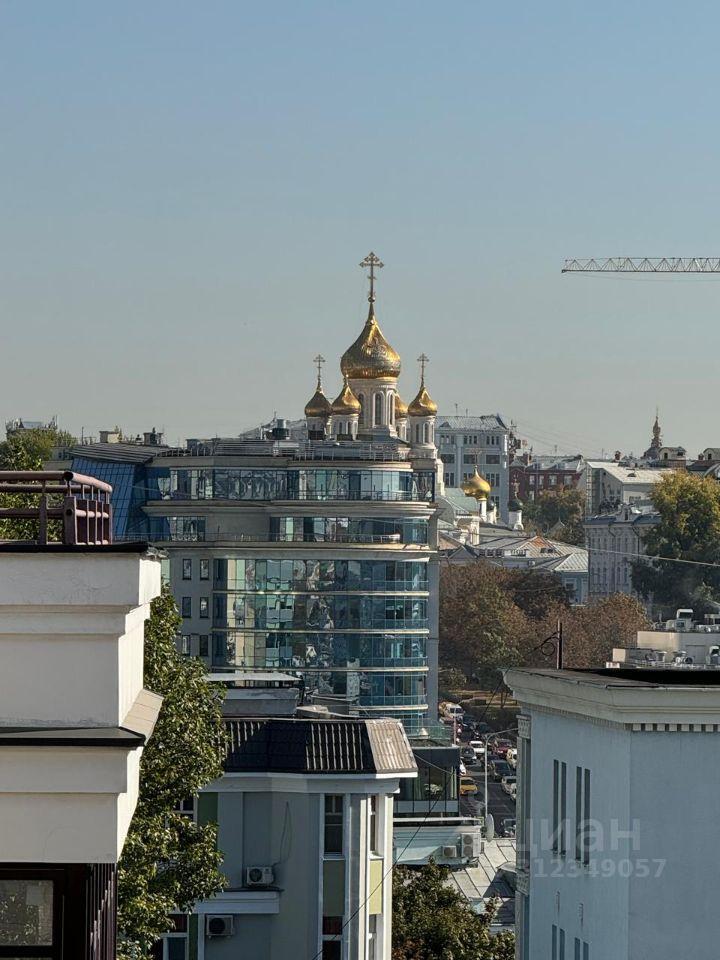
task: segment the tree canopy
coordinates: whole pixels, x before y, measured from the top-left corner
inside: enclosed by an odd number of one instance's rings
[[[221,750],[224,736],[221,715],[222,690],[209,682],[202,661],[182,657],[176,650],[175,641],[181,621],[171,594],[166,588],[153,602],[145,630],[145,687],[163,696],[163,703],[155,729],[142,755],[139,799],[119,866],[118,895],[119,958],[147,958],[152,945],[168,928],[168,913],[189,910],[197,900],[206,899],[222,889],[224,879],[220,871],[221,855],[216,848],[216,824],[199,825],[176,810],[182,801],[194,797],[204,785],[222,774]]]
[[[490,926],[496,914],[496,905],[492,901],[484,914],[478,916],[460,892],[449,884],[449,869],[431,863],[419,869],[393,868],[393,903],[392,960],[513,960],[515,937],[510,933],[491,935]]]
[[[439,649],[440,662],[445,677],[475,678],[487,688],[495,686],[504,668],[520,665],[548,665],[539,646],[555,632],[558,619],[563,623],[564,665],[580,667],[603,666],[610,657],[613,647],[634,645],[637,631],[648,627],[648,620],[641,606],[634,598],[619,594],[580,606],[571,606],[559,578],[551,574],[530,570],[503,570],[484,560],[471,564],[450,565],[441,570]]]
[[[575,487],[562,487],[556,490],[543,490],[534,501],[528,501],[523,506],[523,520],[526,527],[544,535],[552,534],[555,539],[572,544],[583,544],[585,540],[583,524],[585,499],[583,492]]]
[[[713,602],[720,602],[720,484],[714,479],[679,471],[670,471],[653,487],[650,498],[659,516],[659,522],[649,530],[645,537],[645,548],[648,556],[656,559],[636,561],[633,565],[632,580],[634,589],[646,599],[652,598],[654,606],[663,607],[670,614],[680,607],[691,607],[698,615],[714,609]]]

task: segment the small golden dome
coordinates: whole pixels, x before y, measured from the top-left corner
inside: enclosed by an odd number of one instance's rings
[[[421,382],[420,390],[417,395],[410,403],[408,409],[409,415],[415,417],[424,417],[435,416],[438,411],[437,404],[432,400],[425,387],[424,382]]]
[[[331,412],[331,405],[324,393],[319,381],[316,390],[313,396],[305,406],[304,411],[306,417],[326,418],[330,416]]]
[[[333,415],[359,415],[361,411],[361,405],[349,386],[347,374],[345,375],[343,388],[338,396],[333,402],[331,406],[331,411]]]
[[[465,494],[478,500],[487,500],[491,491],[491,486],[486,479],[479,474],[476,466],[473,476],[462,483],[461,488]]]
[[[406,419],[408,415],[408,406],[397,393],[395,396],[395,419],[397,420]]]
[[[373,302],[371,302],[366,323],[361,334],[341,357],[341,373],[352,379],[398,378],[401,368],[400,357],[385,339],[376,321]]]

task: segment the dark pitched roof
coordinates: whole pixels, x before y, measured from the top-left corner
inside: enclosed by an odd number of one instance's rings
[[[414,773],[416,767],[406,735],[399,721],[391,720],[340,719],[228,718],[226,724],[229,742],[225,762],[226,772],[274,772],[316,774],[397,773]]]

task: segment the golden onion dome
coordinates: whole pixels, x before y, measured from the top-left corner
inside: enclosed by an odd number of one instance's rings
[[[375,316],[373,303],[371,302],[366,323],[359,337],[341,357],[341,373],[352,379],[398,378],[401,370],[401,362],[399,356],[386,340],[379,327]]]
[[[406,419],[408,415],[408,406],[397,393],[395,396],[395,419],[397,420]]]
[[[486,479],[479,474],[476,466],[474,475],[462,483],[461,488],[465,494],[478,500],[487,500],[491,491],[491,486]]]
[[[431,398],[425,387],[424,380],[421,384],[420,389],[416,397],[410,403],[408,409],[409,415],[415,417],[422,417],[435,416],[438,411],[437,405]]]
[[[320,380],[318,380],[316,391],[312,397],[305,406],[304,411],[306,417],[326,418],[330,416],[331,412],[331,404],[323,392]]]
[[[331,411],[333,415],[359,415],[361,411],[361,405],[359,401],[353,393],[348,383],[348,376],[345,375],[343,388],[338,396],[333,402],[331,406]]]

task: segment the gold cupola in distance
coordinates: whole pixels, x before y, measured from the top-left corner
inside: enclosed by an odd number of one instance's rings
[[[479,473],[476,466],[473,476],[462,483],[461,488],[466,495],[477,500],[487,500],[491,492],[491,486],[487,480]]]
[[[344,378],[344,385],[339,395],[333,402],[331,406],[332,414],[336,416],[359,415],[361,409],[361,405],[349,386],[347,373]]]
[[[325,361],[323,357],[319,355],[313,360],[317,367],[317,382],[316,391],[306,405],[304,411],[306,418],[328,419],[331,414],[331,404],[325,395],[322,388],[321,370],[321,366]]]
[[[374,309],[375,296],[374,291],[375,270],[383,265],[377,256],[371,252],[360,265],[370,269],[370,285],[368,318],[360,335],[352,345],[346,350],[341,359],[341,372],[351,380],[398,379],[401,369],[401,359],[385,338],[377,322]]]
[[[437,415],[438,409],[437,405],[430,396],[425,386],[424,376],[425,370],[425,366],[429,359],[423,354],[417,359],[421,366],[421,381],[419,390],[416,396],[411,402],[408,407],[408,412],[410,417],[433,417]]]

